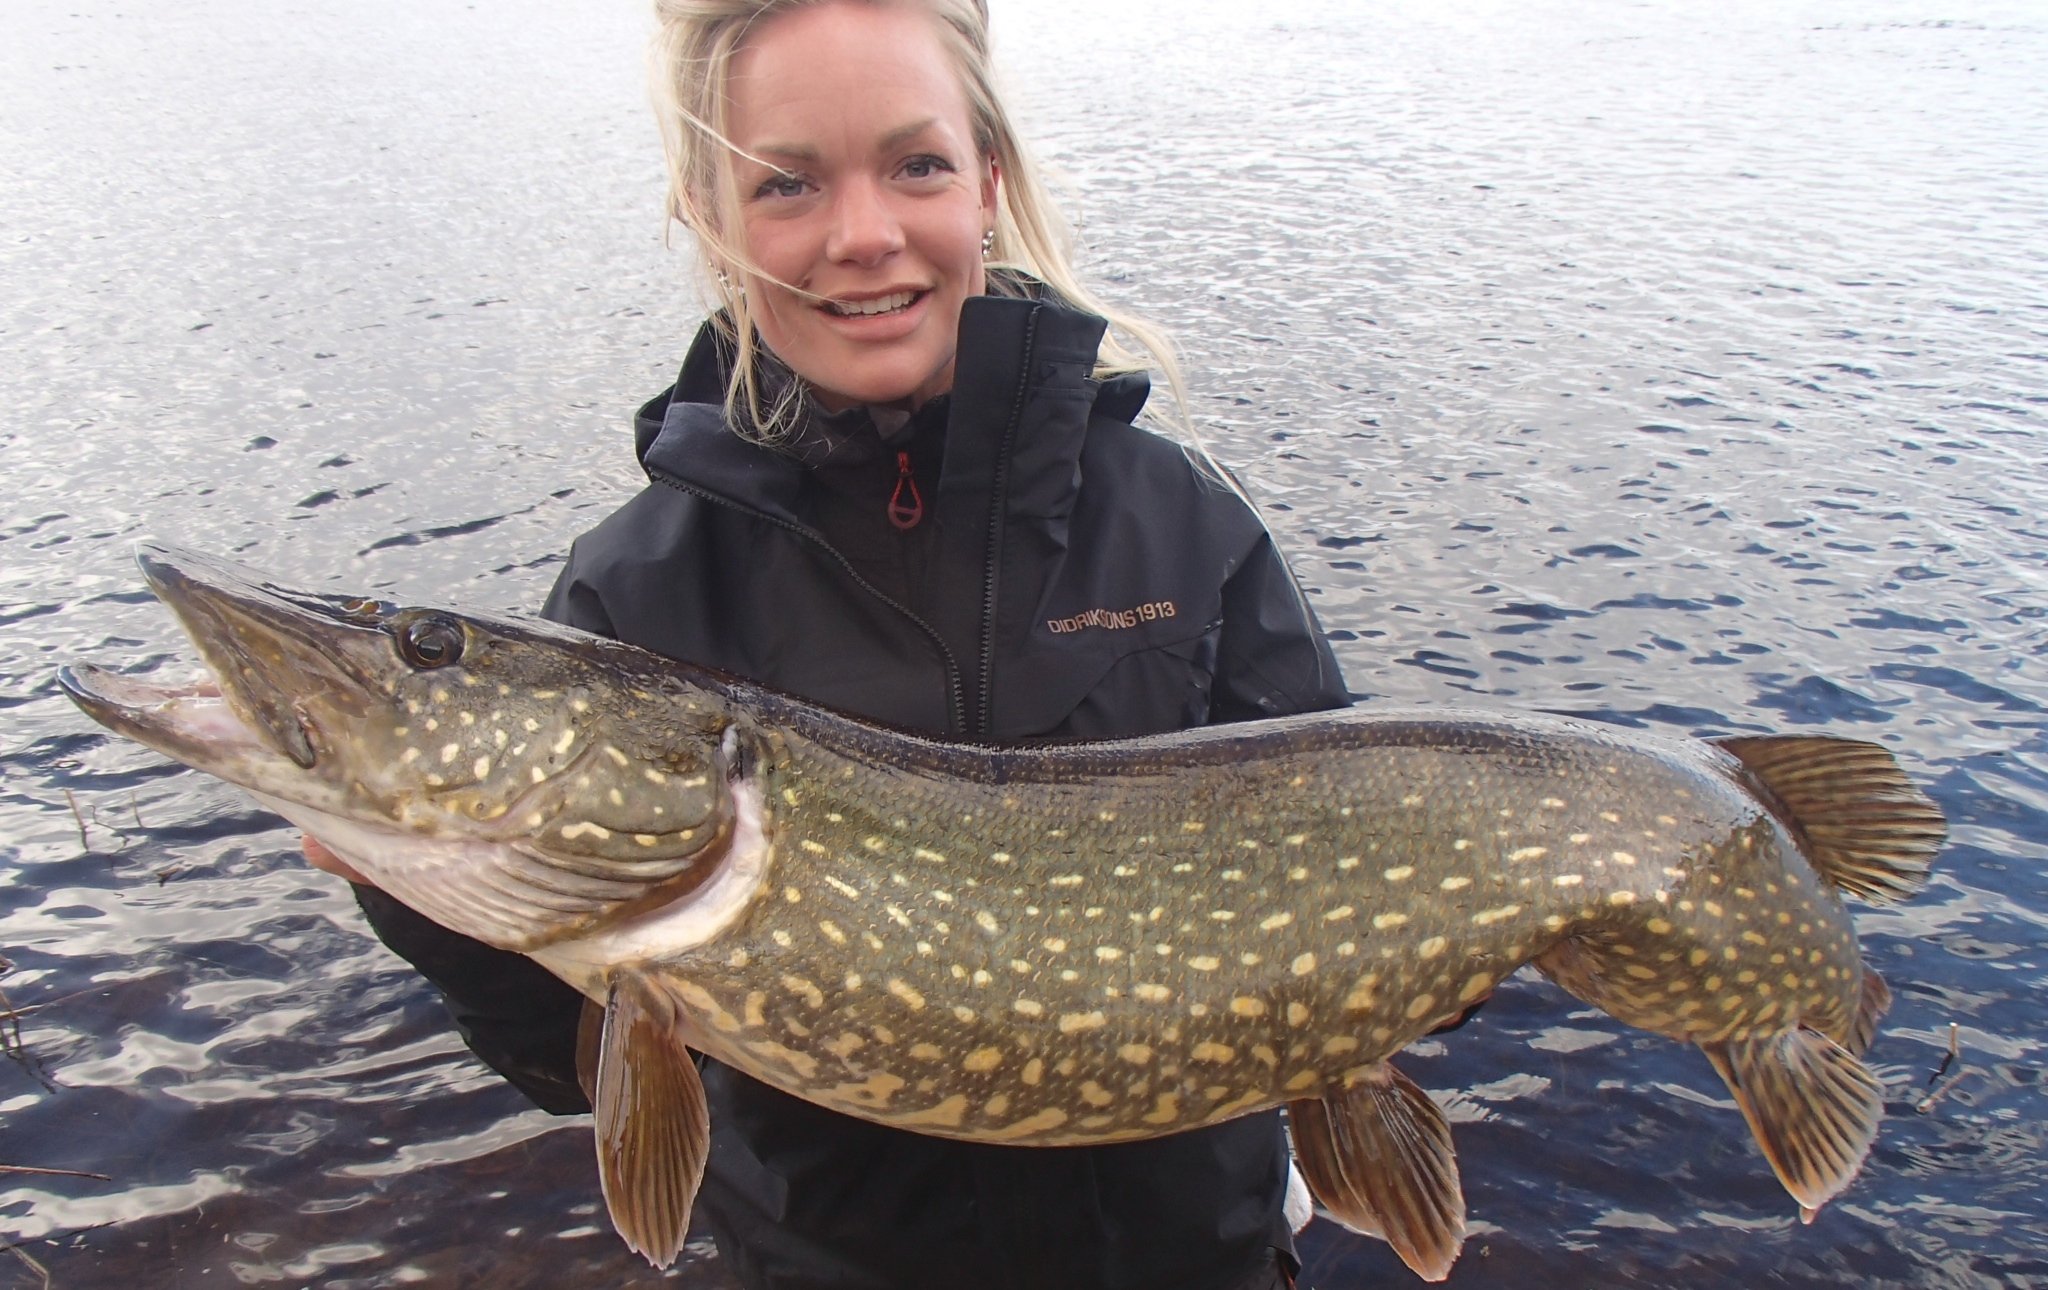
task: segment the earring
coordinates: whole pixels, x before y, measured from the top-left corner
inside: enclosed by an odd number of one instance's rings
[[[997,231],[993,228],[986,230],[981,243],[981,252],[982,258],[987,259],[992,255]]]
[[[714,270],[715,277],[721,289],[729,295],[742,298],[746,295],[744,286],[736,284],[730,275],[723,269]]]

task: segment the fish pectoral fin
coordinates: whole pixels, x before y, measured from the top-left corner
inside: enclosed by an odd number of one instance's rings
[[[676,1008],[656,983],[631,972],[613,978],[604,1017],[592,1094],[600,1181],[613,1224],[628,1245],[658,1267],[670,1266],[685,1242],[693,1200],[701,1183],[709,1151],[709,1118],[706,1096],[694,1059],[683,1041]]]
[[[1384,1061],[1370,1069],[1349,1087],[1319,1099],[1288,1104],[1294,1143],[1303,1175],[1316,1198],[1343,1226],[1385,1239],[1408,1266],[1425,1280],[1443,1281],[1457,1257],[1465,1237],[1465,1206],[1449,1124],[1426,1092]]]
[[[1757,1141],[1782,1184],[1800,1204],[1802,1220],[1809,1223],[1821,1207],[1850,1184],[1871,1148],[1883,1110],[1882,1086],[1856,1055],[1821,1033],[1801,1027],[1773,1036],[1700,1045],[1734,1096]]]
[[[1824,736],[1759,736],[1710,740],[1735,758],[1781,802],[1808,845],[1808,855],[1821,875],[1836,887],[1876,903],[1890,903],[1911,896],[1925,884],[1931,864],[1946,835],[1946,822],[1939,808],[1904,775],[1888,750],[1876,744]]]

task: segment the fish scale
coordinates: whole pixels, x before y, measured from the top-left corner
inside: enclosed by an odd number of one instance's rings
[[[972,1141],[1048,1146],[1157,1137],[1285,1103],[1300,1171],[1328,1214],[1385,1239],[1423,1277],[1446,1276],[1466,1231],[1455,1153],[1443,1113],[1389,1059],[1526,964],[1624,1021],[1698,1045],[1724,1080],[1774,1171],[1808,1218],[1852,1181],[1875,1137],[1883,1090],[1861,1060],[1890,996],[1861,960],[1842,893],[1887,902],[1917,890],[1945,833],[1940,814],[1877,745],[1822,737],[1670,740],[1552,716],[1427,710],[1342,712],[1098,744],[1004,748],[950,744],[854,720],[742,682],[552,625],[297,592],[205,556],[145,547],[140,563],[218,678],[218,689],[169,690],[85,666],[59,675],[79,706],[108,727],[248,789],[399,899],[455,930],[531,956],[593,1000],[585,1050],[607,1209],[628,1244],[664,1266],[679,1252],[708,1150],[708,1115],[693,1048],[796,1096],[883,1124]]]

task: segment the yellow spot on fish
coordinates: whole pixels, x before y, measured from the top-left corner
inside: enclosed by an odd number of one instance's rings
[[[1162,1093],[1157,1096],[1154,1110],[1141,1118],[1147,1123],[1161,1125],[1172,1123],[1179,1119],[1178,1095],[1173,1093]]]
[[[1312,953],[1303,953],[1293,960],[1290,967],[1294,975],[1301,976],[1307,975],[1313,972],[1317,965],[1316,956]]]
[[[1238,996],[1231,999],[1229,1007],[1232,1013],[1242,1017],[1253,1018],[1265,1015],[1268,1010],[1266,1003],[1261,999],[1250,996]]]
[[[1139,1043],[1126,1043],[1118,1048],[1118,1055],[1125,1061],[1134,1065],[1144,1065],[1150,1062],[1155,1052],[1149,1045]]]
[[[1578,874],[1564,874],[1553,877],[1553,885],[1559,887],[1569,887],[1581,885],[1583,881],[1583,876]]]
[[[1062,1033],[1069,1034],[1099,1028],[1106,1025],[1106,1015],[1099,1010],[1086,1013],[1072,1013],[1062,1014],[1058,1019],[1058,1027]]]
[[[1235,1060],[1235,1050],[1229,1046],[1211,1041],[1203,1041],[1195,1045],[1189,1053],[1192,1060],[1218,1064],[1229,1064]]]
[[[985,910],[975,912],[974,921],[985,932],[992,935],[998,934],[1001,930],[1000,925],[991,913]]]
[[[1151,983],[1144,983],[1134,986],[1132,992],[1134,996],[1143,1001],[1157,1003],[1170,1001],[1173,996],[1172,990],[1163,985]]]
[[[1187,966],[1195,970],[1206,972],[1213,971],[1220,967],[1220,960],[1214,956],[1202,955],[1189,957],[1186,961]]]
[[[1292,912],[1283,912],[1271,916],[1263,920],[1260,924],[1260,929],[1264,931],[1271,931],[1280,929],[1292,923],[1294,919]]]
[[[1411,1020],[1421,1020],[1425,1017],[1430,1015],[1437,1005],[1434,995],[1424,993],[1412,1000],[1404,1011],[1406,1016]]]
[[[1352,905],[1343,905],[1327,911],[1323,916],[1325,921],[1339,921],[1351,918],[1355,915],[1356,911]]]
[[[1305,1070],[1292,1077],[1285,1085],[1285,1089],[1291,1092],[1300,1092],[1316,1086],[1323,1080],[1319,1072],[1312,1070]]]
[[[984,1135],[987,1140],[1000,1141],[1032,1136],[1056,1128],[1065,1123],[1068,1117],[1065,1111],[1055,1108],[1047,1108],[1030,1117],[1013,1123],[999,1130],[991,1130]]]
[[[920,1011],[925,1007],[926,1001],[923,995],[913,987],[899,978],[890,978],[887,983],[888,991],[904,1003],[913,1011]]]
[[[1383,877],[1387,880],[1393,882],[1403,881],[1411,877],[1415,871],[1413,865],[1403,865],[1383,870]]]
[[[1528,861],[1539,859],[1548,854],[1548,848],[1540,846],[1530,846],[1517,849],[1509,854],[1508,859],[1515,862]]]
[[[1286,1011],[1287,1022],[1290,1026],[1299,1027],[1307,1023],[1311,1016],[1311,1010],[1304,1004],[1297,1001],[1288,1003]]]
[[[1428,937],[1418,945],[1416,952],[1419,957],[1425,959],[1433,958],[1443,953],[1447,946],[1447,938],[1440,936]]]
[[[1389,930],[1405,925],[1409,920],[1409,916],[1405,914],[1396,912],[1383,914],[1375,916],[1373,920],[1374,927],[1381,930]]]
[[[778,1042],[769,1040],[749,1041],[744,1047],[762,1057],[785,1064],[802,1079],[810,1080],[815,1078],[817,1071],[817,1060],[809,1055],[792,1049]]]
[[[1022,1015],[1035,1018],[1043,1015],[1044,1009],[1042,1004],[1027,998],[1019,998],[1012,1005],[1015,1011]]]

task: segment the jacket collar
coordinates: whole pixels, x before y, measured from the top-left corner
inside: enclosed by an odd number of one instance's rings
[[[945,410],[944,466],[938,493],[939,516],[977,525],[986,512],[994,481],[1001,480],[1005,513],[1011,518],[1065,516],[1080,482],[1079,458],[1089,416],[1095,413],[1126,421],[1136,418],[1150,390],[1143,372],[1096,381],[1092,371],[1105,326],[1102,319],[1045,299],[981,296],[963,304],[953,390]],[[817,463],[818,446],[800,434],[795,448],[764,446],[742,438],[727,426],[723,404],[733,356],[718,327],[708,320],[693,342],[675,384],[642,408],[636,420],[636,452],[648,476],[808,529],[803,500],[806,470]]]

